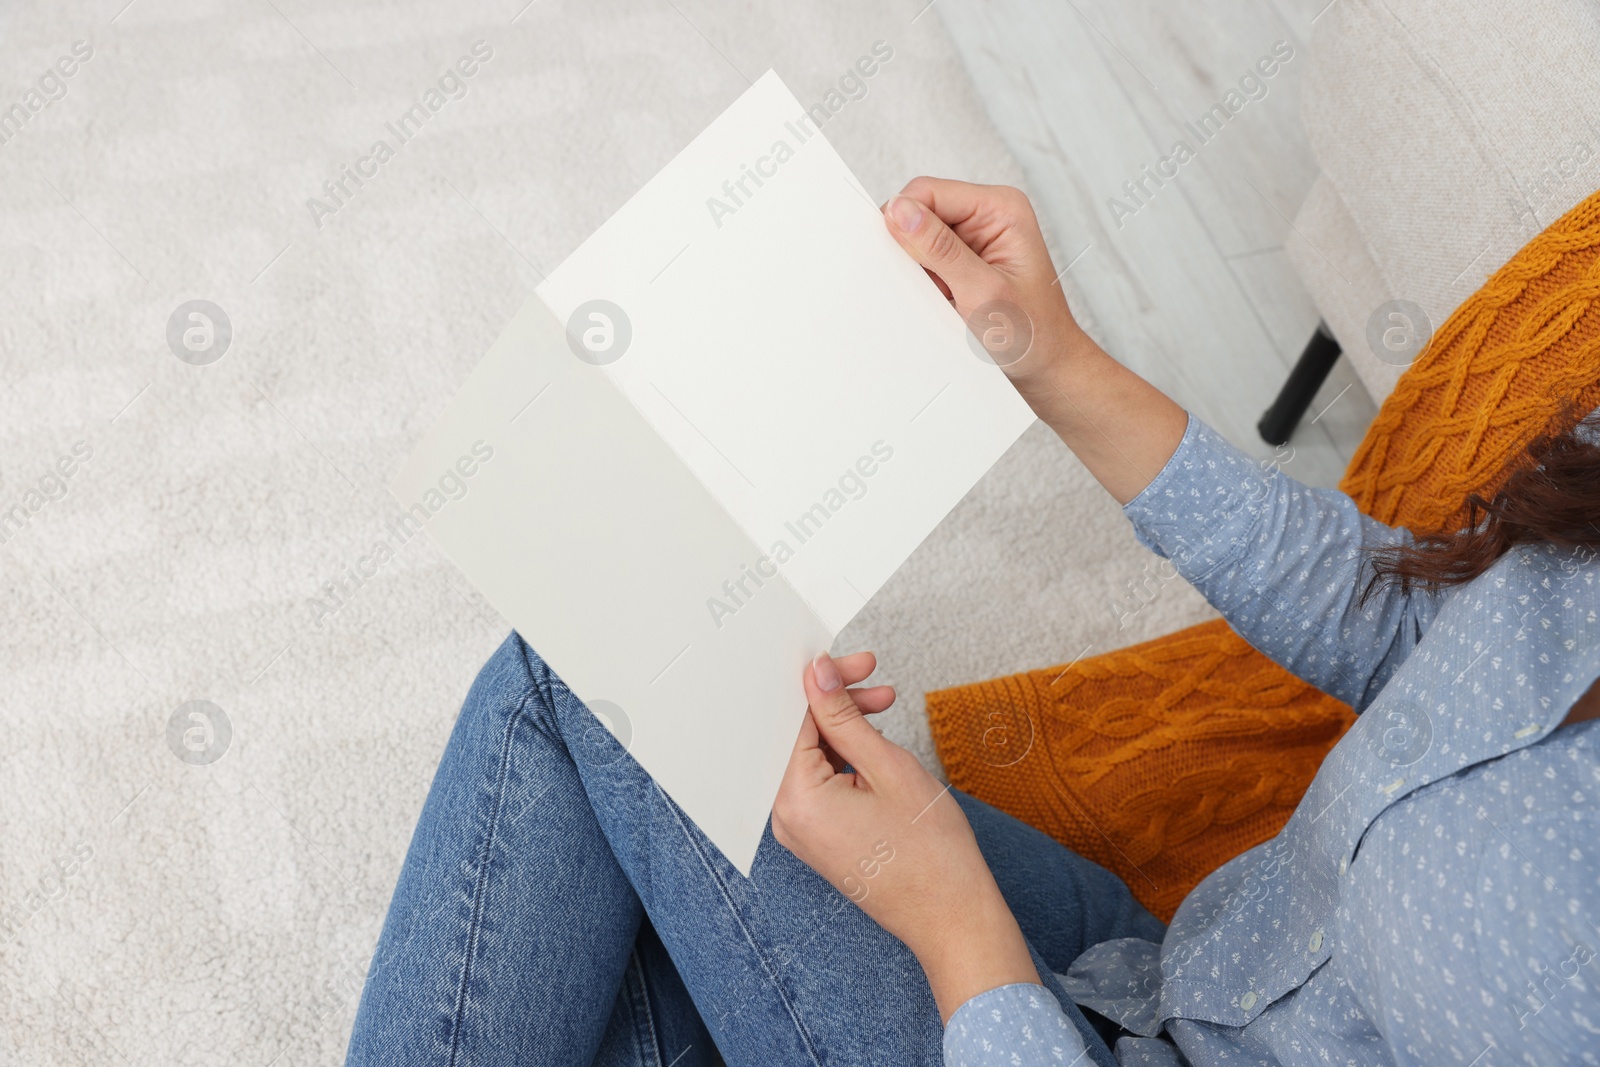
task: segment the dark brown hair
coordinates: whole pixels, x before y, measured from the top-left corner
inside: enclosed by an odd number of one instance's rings
[[[1362,605],[1382,586],[1393,583],[1406,593],[1418,588],[1435,590],[1465,584],[1482,574],[1515,545],[1545,542],[1565,547],[1600,551],[1600,414],[1578,422],[1570,409],[1553,424],[1573,428],[1547,433],[1531,441],[1491,500],[1474,493],[1466,503],[1466,526],[1458,531],[1419,536],[1410,546],[1393,546],[1371,551],[1365,561],[1371,572],[1359,598]]]

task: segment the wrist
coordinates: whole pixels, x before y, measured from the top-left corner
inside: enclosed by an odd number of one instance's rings
[[[1181,441],[1189,420],[1186,411],[1149,383],[1109,355],[1080,330],[1073,329],[1049,351],[1032,353],[1018,364],[1018,370],[1038,354],[1039,364],[1011,380],[1038,418],[1047,424],[1121,505],[1138,495],[1171,457]]]
[[[947,1022],[960,1006],[979,994],[1001,986],[1020,983],[1040,984],[1040,977],[1016,921],[995,888],[975,903],[964,903],[924,939],[912,948],[928,979],[943,1022]]]
[[[1006,371],[1014,388],[1037,412],[1058,402],[1067,384],[1075,379],[1081,379],[1102,361],[1111,359],[1076,323],[1069,323],[1067,328],[1047,334],[1036,334],[1032,348],[1026,356]]]

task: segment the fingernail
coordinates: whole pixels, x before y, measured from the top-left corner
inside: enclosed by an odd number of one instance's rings
[[[841,678],[835,664],[826,652],[821,652],[815,658],[813,662],[814,673],[819,689],[825,692],[835,691],[841,684]]]
[[[922,206],[908,197],[898,196],[891,201],[889,211],[894,222],[901,231],[908,234],[915,233],[923,221],[924,213]]]

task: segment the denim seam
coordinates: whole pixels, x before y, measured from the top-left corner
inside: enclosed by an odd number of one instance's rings
[[[493,805],[473,892],[473,903],[466,948],[453,1016],[448,1065],[454,1067],[458,1062],[467,990],[470,985],[487,884],[509,768],[513,738],[518,721],[522,718],[530,694],[525,692],[514,711],[507,719],[499,767],[495,782]]]
[[[658,1067],[664,1062],[649,1001],[649,992],[642,963],[636,949],[630,954],[627,970],[631,975],[624,974],[624,993],[632,1003],[635,1022],[635,1032],[642,1064],[653,1054],[653,1059],[647,1060]]]
[[[723,898],[730,916],[761,963],[774,987],[813,1063],[821,1067],[821,1062],[813,1042],[782,985],[776,972],[741,917],[725,882],[687,828],[670,800],[657,784],[656,787],[681,830],[687,843],[717,887]]]
[[[536,673],[528,657],[530,646],[513,630],[518,646],[518,651],[531,692],[525,693],[523,703],[518,710],[518,714],[522,714],[526,706],[528,696],[537,691],[546,713],[551,713],[552,722],[546,723],[538,715],[528,716],[534,728],[551,740],[564,746],[564,740],[560,734],[559,726],[552,720],[555,703],[551,673],[547,664],[542,671]]]

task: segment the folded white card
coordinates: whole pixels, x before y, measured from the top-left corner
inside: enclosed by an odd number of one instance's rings
[[[879,210],[776,75],[769,71],[557,269],[500,337],[392,485],[403,502],[422,500],[464,456],[474,457],[466,494],[430,511],[429,533],[579,697],[592,705],[629,751],[740,871],[748,874],[805,706],[800,674],[1033,419],[999,370],[970,348],[964,323],[887,231]]]

